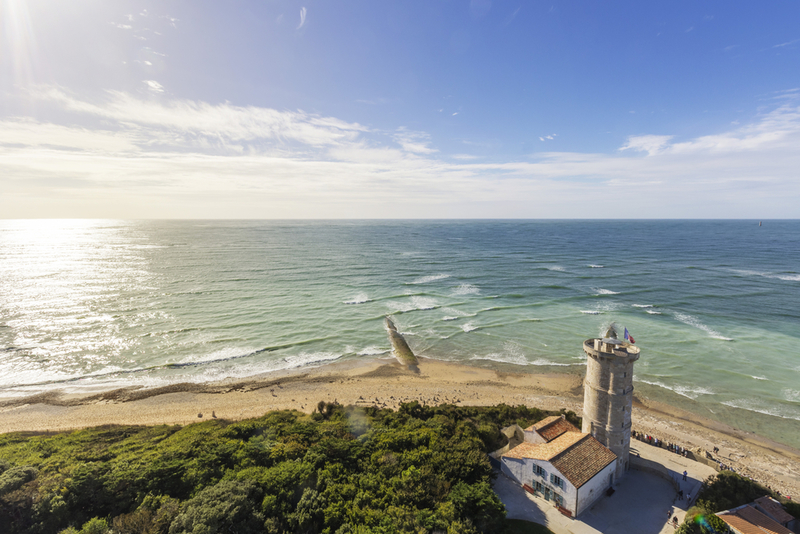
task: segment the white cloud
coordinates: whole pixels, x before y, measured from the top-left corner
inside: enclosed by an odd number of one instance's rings
[[[155,93],[163,93],[164,89],[162,85],[158,82],[154,80],[145,80],[142,82],[147,85],[149,90]]]
[[[327,146],[346,141],[355,141],[359,134],[368,129],[356,123],[349,123],[333,118],[297,111],[282,111],[266,108],[233,106],[229,103],[214,105],[203,102],[183,100],[171,100],[165,103],[139,100],[126,93],[110,92],[108,101],[95,104],[78,99],[57,88],[47,88],[37,92],[40,98],[58,103],[67,110],[91,116],[115,120],[124,125],[133,124],[148,129],[157,139],[162,133],[175,140],[176,146],[195,145],[200,139],[215,140],[221,143],[267,140],[299,143],[310,146]]]
[[[300,11],[300,20],[299,24],[296,29],[301,29],[304,25],[306,21],[306,17],[307,11],[306,7],[302,7]]]
[[[656,154],[668,143],[673,136],[665,135],[644,135],[640,136],[633,136],[629,137],[627,143],[619,150],[632,150],[649,152],[647,154]]]
[[[400,127],[394,136],[394,140],[407,152],[418,154],[430,154],[438,151],[437,150],[429,147],[430,139],[430,135],[424,132],[412,132],[403,127]]]
[[[4,217],[29,216],[46,206],[49,216],[186,217],[743,217],[796,217],[796,199],[800,197],[800,150],[800,108],[784,105],[730,131],[678,141],[667,135],[632,136],[621,148],[629,153],[548,152],[513,161],[476,160],[473,154],[441,154],[431,147],[430,135],[402,128],[386,133],[331,117],[307,113],[164,98],[160,101],[143,100],[124,93],[109,92],[104,100],[93,102],[76,98],[57,88],[44,88],[34,95],[43,106],[55,106],[73,122],[58,124],[25,119],[0,121],[0,182]]]
[[[797,39],[775,45],[771,48],[779,48],[792,45],[793,44],[800,42],[800,39]]]

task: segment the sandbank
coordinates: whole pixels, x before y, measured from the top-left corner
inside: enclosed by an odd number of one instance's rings
[[[187,424],[212,418],[235,420],[259,416],[270,410],[293,409],[311,413],[319,401],[338,402],[345,405],[385,407],[395,409],[403,402],[416,400],[427,405],[450,404],[465,406],[479,406],[500,404],[523,405],[548,410],[571,410],[581,413],[583,395],[582,374],[547,373],[535,374],[522,367],[485,368],[421,358],[418,372],[410,371],[391,358],[339,362],[320,367],[275,372],[246,379],[233,379],[210,383],[185,383],[150,389],[126,388],[89,395],[72,395],[57,391],[21,398],[0,399],[0,432],[54,432],[109,424],[128,425]],[[795,498],[800,497],[800,451],[774,441],[715,422],[664,404],[636,397],[632,417],[633,429],[695,451],[720,448],[718,459],[740,472]]]

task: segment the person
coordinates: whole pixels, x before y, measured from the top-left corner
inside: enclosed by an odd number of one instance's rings
[[[679,492],[679,499],[682,500],[684,496],[684,493],[682,489]]]
[[[685,470],[683,473],[683,480],[686,481],[687,479],[688,472]]]
[[[678,527],[678,520],[677,516],[673,516],[673,527],[676,528]]]

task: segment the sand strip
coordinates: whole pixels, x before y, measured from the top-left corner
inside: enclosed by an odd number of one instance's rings
[[[319,401],[335,401],[347,405],[397,408],[400,403],[415,400],[428,405],[447,404],[468,405],[521,404],[548,410],[568,409],[580,413],[582,404],[582,376],[575,374],[533,374],[526,372],[507,372],[452,363],[421,359],[418,372],[412,372],[390,359],[335,363],[318,368],[278,372],[243,380],[232,380],[206,384],[179,384],[153,389],[123,389],[86,396],[66,395],[56,392],[31,397],[0,400],[0,432],[49,432],[112,424],[152,425],[161,424],[186,424],[213,417],[235,420],[259,416],[270,410],[295,409],[311,413]],[[800,451],[767,439],[664,405],[637,398],[633,413],[633,429],[692,450],[720,448],[719,459],[742,473],[796,498],[800,497]]]

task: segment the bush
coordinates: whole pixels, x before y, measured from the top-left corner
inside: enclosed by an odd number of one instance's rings
[[[262,532],[264,527],[264,516],[255,509],[256,489],[252,483],[229,480],[225,480],[211,487],[204,489],[193,498],[186,502],[182,510],[172,523],[169,530],[169,534],[214,534],[218,532],[236,532],[240,534],[256,534]]]
[[[35,479],[38,473],[36,468],[29,466],[16,466],[5,469],[0,476],[0,496],[7,494],[18,489],[23,485],[28,482]]]

